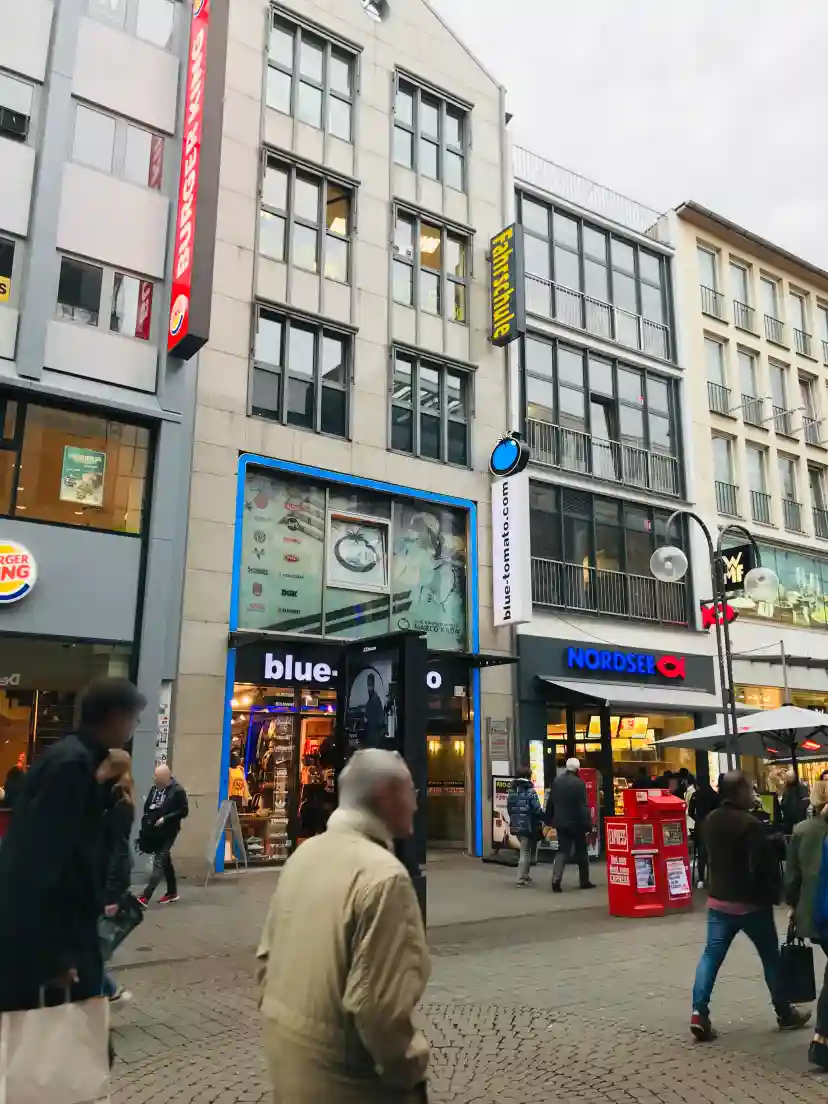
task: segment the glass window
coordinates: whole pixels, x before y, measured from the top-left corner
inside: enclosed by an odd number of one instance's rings
[[[618,415],[619,419],[619,434],[622,442],[643,449],[645,445],[644,424],[644,414],[642,410],[622,405],[619,409]]]
[[[27,404],[25,414],[15,512],[21,519],[36,520],[136,534],[141,530],[150,435],[146,429],[97,416]]]
[[[734,262],[730,262],[730,276],[732,296],[736,301],[746,305],[750,304],[749,289],[749,282],[748,271],[746,267]]]
[[[397,91],[395,101],[395,110],[396,120],[409,126],[414,126],[414,96],[413,92],[408,90],[401,85]]]
[[[15,250],[15,242],[9,239],[0,238],[0,304],[7,303],[11,296],[14,258]]]
[[[614,237],[611,240],[611,257],[613,267],[628,273],[635,273],[635,252],[632,246]]]
[[[554,423],[554,410],[555,406],[554,393],[554,385],[551,379],[547,380],[532,376],[527,376],[526,384],[527,417],[531,420],[537,420]]]
[[[641,374],[625,368],[618,368],[618,397],[626,402],[642,405],[644,404],[643,383]]]
[[[275,366],[280,366],[282,362],[283,336],[284,329],[281,317],[263,309],[258,312],[254,355],[256,360]]]
[[[265,170],[262,199],[266,205],[280,211],[288,211],[288,192],[289,172],[277,162],[269,158]]]
[[[553,224],[554,240],[556,244],[566,245],[577,251],[579,246],[578,227],[578,221],[555,210],[553,220]]]
[[[319,219],[319,210],[320,188],[319,182],[314,178],[308,178],[297,176],[295,181],[294,200],[294,212],[296,216],[317,223]]]
[[[661,284],[661,257],[651,254],[643,250],[639,250],[639,270],[641,279],[658,286]]]
[[[395,162],[409,168],[413,167],[413,134],[398,127],[394,127],[394,158]]]
[[[291,100],[292,80],[290,76],[282,71],[269,66],[267,74],[266,99],[267,106],[283,113],[291,114]]]
[[[567,387],[560,387],[558,401],[560,426],[580,430],[585,429],[585,397],[582,391]]]
[[[318,232],[298,222],[294,223],[292,247],[292,261],[298,267],[314,273],[318,271]]]
[[[762,301],[762,308],[767,315],[774,318],[778,318],[779,313],[778,306],[778,287],[776,282],[763,276],[760,280],[760,286]]]
[[[393,147],[395,162],[409,168],[413,168],[423,176],[442,181],[448,186],[460,190],[465,189],[465,111],[404,80],[398,80],[395,104]]]
[[[345,96],[350,97],[352,93],[352,69],[351,56],[334,48],[331,50],[329,79],[331,90],[341,93]]]
[[[289,69],[293,69],[294,57],[294,33],[292,28],[274,21],[271,31],[269,46],[269,58]]]
[[[782,366],[770,361],[769,368],[771,386],[771,390],[773,405],[782,410],[787,410],[787,402],[786,369]],[[780,428],[781,419],[775,424],[778,431]]]
[[[352,104],[354,83],[354,57],[346,51],[330,44],[322,38],[295,27],[284,20],[273,17],[270,39],[266,105],[288,114],[295,109],[297,118],[315,128],[323,130],[344,141],[351,141]],[[293,79],[298,80],[295,105],[291,101]]]
[[[806,302],[803,296],[793,292],[790,293],[791,316],[791,320],[793,327],[803,332],[807,332]]]
[[[606,263],[607,257],[607,235],[602,232],[585,225],[583,228],[583,250],[585,255]]]
[[[171,0],[138,0],[136,31],[138,37],[164,49],[168,49],[172,42],[175,14],[175,3]]]
[[[706,336],[704,341],[707,376],[708,381],[719,386],[725,386],[724,357],[724,346],[720,342]]]
[[[614,302],[617,307],[636,315],[638,311],[636,292],[636,282],[634,277],[618,272],[613,272],[613,280]]]
[[[703,286],[716,291],[718,287],[717,272],[717,256],[713,251],[699,246],[697,249],[700,283]]]
[[[547,280],[551,279],[549,242],[525,234],[524,243],[525,266],[526,271]]]
[[[661,416],[651,411],[648,418],[649,426],[650,449],[654,452],[670,455],[675,455],[675,445],[672,428],[668,417]]]
[[[464,172],[464,157],[451,150],[446,150],[444,154],[443,164],[444,170],[444,177],[446,185],[460,191],[465,191]]]
[[[421,138],[419,149],[419,170],[422,175],[434,179],[439,179],[438,167],[439,159],[439,148],[437,144],[426,138]]]
[[[584,261],[584,290],[587,295],[604,303],[609,301],[609,280],[607,267],[586,257]]]
[[[301,80],[298,91],[297,114],[299,120],[318,129],[322,129],[322,109],[323,95],[322,90]]]
[[[420,239],[421,265],[437,270],[441,269],[441,228],[421,222]]]
[[[103,19],[117,26],[123,27],[126,15],[127,0],[88,0],[88,12],[94,17]]]
[[[126,131],[126,139],[123,174],[125,179],[157,190],[161,189],[163,174],[164,138],[132,125],[128,125]]]
[[[524,341],[524,363],[526,372],[546,377],[551,380],[553,375],[553,344],[528,337]],[[564,350],[559,350],[560,355]]]
[[[423,94],[421,95],[420,118],[420,129],[423,135],[427,135],[436,139],[439,138],[439,122],[440,106],[438,101]]]
[[[466,466],[468,462],[468,416],[467,379],[465,374],[435,363],[396,352],[392,396],[391,427],[391,448],[421,456]]]
[[[421,268],[420,277],[420,308],[427,313],[438,315],[442,315],[441,288],[441,279],[439,274]]]
[[[259,252],[263,255],[279,261],[285,261],[285,234],[286,222],[283,217],[262,209],[260,215]]]
[[[661,289],[642,282],[641,287],[641,313],[644,318],[662,325],[665,323],[665,312],[663,298]]]
[[[714,466],[714,480],[727,484],[732,484],[731,444],[729,438],[713,437],[712,442]]]
[[[753,355],[743,350],[738,350],[737,357],[739,370],[740,384],[743,394],[748,397],[754,398],[757,396],[756,373],[756,361]]]
[[[413,276],[414,270],[412,266],[395,261],[393,268],[393,293],[395,302],[409,306],[413,306]]]
[[[62,257],[61,262],[58,293],[57,317],[96,326],[98,322],[101,298],[103,269],[68,257]]]
[[[326,278],[342,283],[349,283],[349,247],[348,242],[344,241],[332,234],[329,234],[326,242],[325,271]]]
[[[464,114],[459,110],[447,104],[446,113],[446,141],[447,145],[456,147],[462,149],[464,145],[463,138]]]
[[[790,501],[797,501],[796,462],[794,459],[780,455],[778,459],[780,483],[783,499]]]
[[[112,172],[115,135],[115,119],[100,112],[78,104],[76,108],[75,125],[72,154],[73,160],[108,173]]]
[[[277,420],[281,419],[281,374],[254,368],[251,404],[251,415]]]
[[[345,384],[346,380],[346,344],[344,339],[326,335],[323,340],[322,359],[322,372],[323,382]]]
[[[555,283],[569,289],[579,291],[581,287],[580,276],[580,264],[578,255],[566,249],[555,246],[554,252],[554,273]]]
[[[562,382],[571,383],[583,388],[583,354],[565,346],[559,346],[557,352],[557,359],[558,379]]]
[[[612,363],[597,357],[589,355],[589,376],[590,390],[605,396],[612,396],[614,392],[613,372]]]
[[[324,52],[324,44],[303,33],[300,50],[299,68],[301,75],[321,85],[323,80]]]
[[[531,199],[525,195],[521,195],[521,204],[522,223],[525,229],[546,238],[549,238],[549,209],[542,204]]]
[[[152,281],[141,280],[125,274],[116,272],[114,276],[112,307],[110,317],[110,331],[149,341],[150,333],[153,290]]]
[[[329,132],[336,137],[347,142],[351,142],[351,104],[331,95],[329,109]]]
[[[669,399],[670,391],[669,384],[665,381],[649,376],[647,378],[647,396],[648,408],[652,411],[659,411],[663,413],[669,413],[670,409]]]
[[[750,446],[746,446],[746,467],[749,489],[755,492],[764,494],[766,490],[765,463],[765,454],[763,450]]]

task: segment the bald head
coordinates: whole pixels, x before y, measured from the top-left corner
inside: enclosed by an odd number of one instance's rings
[[[398,753],[379,749],[363,749],[354,754],[340,775],[338,786],[340,808],[368,812],[380,818],[393,838],[400,839],[412,835],[413,819],[416,808],[416,791],[407,765]]]
[[[172,778],[171,771],[167,765],[159,765],[155,768],[154,775],[154,781],[156,786],[160,789],[165,789],[170,785]]]

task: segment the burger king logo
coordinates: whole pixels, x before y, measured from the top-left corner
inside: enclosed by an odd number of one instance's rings
[[[170,314],[170,323],[169,328],[171,336],[176,337],[182,329],[188,310],[188,297],[182,294],[177,297],[172,306]]]
[[[35,586],[37,579],[37,566],[33,555],[22,545],[14,541],[0,539],[0,604],[9,604],[19,601],[28,595]]]
[[[193,8],[193,17],[196,18],[200,15],[206,3],[206,0],[195,0]]]

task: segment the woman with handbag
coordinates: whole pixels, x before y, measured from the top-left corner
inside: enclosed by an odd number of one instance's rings
[[[818,944],[828,953],[828,930],[825,926],[825,902],[821,901],[828,878],[828,871],[825,867],[828,848],[828,781],[821,780],[813,784],[811,799],[815,816],[796,825],[789,844],[785,873],[785,899],[792,908],[791,924],[796,937]],[[828,965],[817,1005],[815,1033],[809,1051],[809,1061],[828,1071]]]
[[[106,810],[104,822],[104,916],[113,921],[119,914],[130,886],[132,867],[130,840],[135,817],[136,797],[131,770],[131,757],[125,750],[111,750],[98,769],[96,779],[102,785],[111,785],[111,800]],[[131,999],[131,994],[123,985],[117,984],[105,968],[104,972],[103,993],[113,1003]]]

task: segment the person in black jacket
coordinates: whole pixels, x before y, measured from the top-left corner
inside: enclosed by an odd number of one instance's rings
[[[13,809],[22,791],[25,781],[25,772],[20,766],[12,766],[8,772],[1,791],[2,795],[0,799],[0,808]]]
[[[800,1013],[788,1001],[782,989],[779,944],[772,907],[781,899],[782,880],[778,861],[764,827],[750,812],[753,802],[752,786],[742,771],[731,771],[721,778],[719,792],[720,804],[704,821],[703,834],[709,853],[710,875],[707,941],[697,969],[693,991],[692,1033],[698,1041],[709,1041],[717,1037],[710,1020],[709,1005],[718,972],[736,935],[743,931],[753,943],[759,954],[780,1030],[803,1028],[810,1018],[810,1013]]]
[[[157,886],[164,877],[166,884],[166,892],[158,902],[164,904],[179,901],[176,874],[171,857],[171,852],[183,821],[190,813],[186,791],[173,777],[169,768],[165,764],[155,768],[154,783],[144,805],[139,844],[142,850],[154,855],[152,872],[143,893],[137,898],[141,905],[147,907]]]
[[[558,851],[553,864],[552,881],[552,892],[562,893],[562,879],[566,863],[573,857],[579,866],[580,889],[591,889],[595,887],[590,878],[587,836],[592,827],[585,783],[579,776],[580,762],[575,757],[566,761],[565,771],[557,775],[551,789],[546,811],[546,822],[556,829],[558,844]]]
[[[703,827],[707,817],[718,807],[719,797],[707,778],[700,779],[688,805],[688,813],[694,824],[694,843],[697,862],[698,876],[698,888],[703,888],[706,878],[708,859],[707,849],[704,836]]]
[[[0,853],[0,1011],[27,1010],[64,1001],[67,990],[73,1001],[101,995],[103,972],[97,922],[104,908],[102,878],[104,818],[110,792],[96,781],[95,773],[111,748],[122,748],[130,741],[145,699],[128,680],[105,678],[91,683],[81,697],[79,728],[49,748],[28,773]]]

